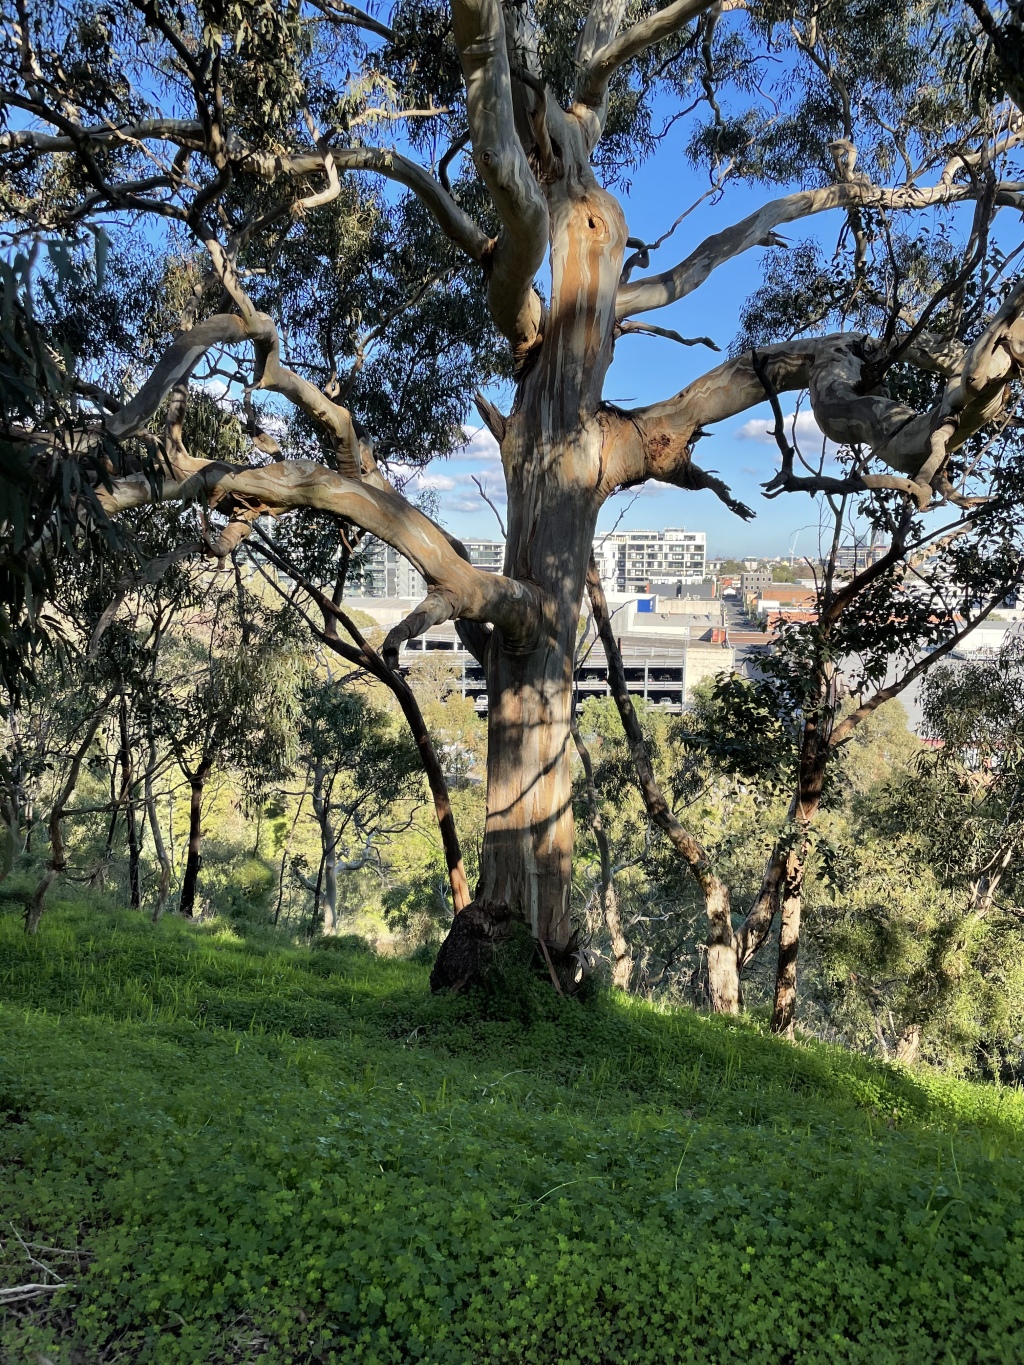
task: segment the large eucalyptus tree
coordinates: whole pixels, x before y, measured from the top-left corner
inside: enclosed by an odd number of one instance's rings
[[[36,452],[41,478],[106,446],[91,478],[95,501],[111,518],[156,500],[201,500],[212,510],[215,553],[238,546],[257,517],[316,508],[388,541],[417,566],[430,586],[424,602],[389,635],[385,657],[432,624],[454,619],[486,670],[488,693],[488,814],[475,907],[458,919],[483,934],[517,916],[552,950],[570,940],[572,661],[580,603],[598,511],[615,491],[650,480],[715,492],[744,516],[724,484],[694,464],[694,445],[708,428],[786,390],[806,390],[819,427],[858,455],[842,477],[784,467],[767,492],[883,490],[919,506],[962,497],[959,452],[970,437],[1011,415],[1024,347],[1024,290],[993,221],[1024,209],[1024,185],[1015,160],[1024,124],[991,75],[970,76],[976,5],[866,0],[403,0],[372,15],[343,0],[118,1],[99,7],[4,0],[4,216],[16,237],[83,235],[180,253],[162,288],[166,348],[118,395],[81,375],[80,430],[57,440],[23,417],[19,437]],[[475,570],[450,537],[396,489],[388,463],[449,442],[457,413],[420,411],[418,429],[390,418],[405,373],[375,373],[374,346],[404,338],[391,366],[451,350],[459,328],[475,357],[502,341],[478,372],[507,370],[516,391],[507,416],[484,400],[480,409],[500,445],[509,499],[505,573]],[[638,317],[690,296],[724,263],[760,247],[775,267],[746,312],[747,347],[657,404],[626,411],[604,400],[603,384],[619,338],[649,329]],[[659,118],[690,121],[689,155],[708,168],[722,228],[651,273],[650,245],[632,237],[616,188],[640,158],[659,150]],[[253,391],[280,396],[298,415],[287,441],[247,406],[250,458],[223,460],[186,443],[189,381],[207,377],[213,359]],[[778,228],[830,211],[841,225],[840,245],[830,262],[808,244],[780,260]],[[387,274],[394,303],[364,326],[359,275]],[[726,204],[731,182],[769,186],[757,211],[733,222]],[[727,907],[712,926],[710,954],[733,952]],[[394,225],[383,254],[370,228],[384,214]],[[365,177],[380,177],[412,193],[399,203]],[[683,210],[666,192],[666,221]]]

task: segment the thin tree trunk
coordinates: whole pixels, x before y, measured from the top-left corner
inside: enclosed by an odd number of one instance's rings
[[[121,750],[120,743],[110,768],[109,783],[109,803],[110,817],[102,856],[96,864],[88,880],[89,887],[102,891],[105,887],[106,875],[112,861],[114,841],[120,808],[119,792],[123,785],[123,778],[119,788],[117,778],[121,763]]]
[[[800,848],[791,848],[787,856],[781,896],[780,934],[771,1031],[792,1038],[794,1034],[798,959],[806,846],[805,841]]]
[[[1017,852],[1020,841],[1018,837],[1013,837],[990,860],[986,867],[972,885],[970,901],[970,919],[983,919],[991,912],[1003,880]]]
[[[453,907],[456,915],[466,908],[471,898],[446,780],[417,700],[411,689],[404,679],[386,670],[393,681],[387,681],[395,695],[415,741],[431,793],[445,857],[453,900]]]
[[[337,930],[337,838],[328,825],[328,839],[325,851],[321,899],[323,919],[323,932],[325,936],[333,936]]]
[[[325,936],[332,936],[337,930],[337,834],[331,824],[330,790],[325,788],[325,770],[323,760],[319,757],[315,760],[312,799],[314,812],[320,832],[321,844],[321,859],[315,890],[315,904],[322,917],[322,931]]]
[[[324,624],[321,629],[309,622],[322,641],[348,661],[364,668],[391,690],[398,702],[415,741],[433,801],[447,867],[455,915],[459,914],[472,901],[446,780],[417,700],[406,679],[388,666],[378,653],[369,646],[358,629],[341,607],[345,578],[344,568],[336,583],[332,601],[298,573],[292,565],[261,544],[263,554],[292,575],[317,603],[323,615]],[[339,619],[351,636],[354,646],[342,641],[336,632]]]
[[[803,883],[811,828],[820,806],[826,766],[830,752],[829,739],[833,710],[824,706],[804,716],[798,772],[798,783],[791,807],[791,820],[789,830],[777,847],[776,858],[781,857],[784,869],[780,892],[781,926],[771,1028],[773,1032],[793,1037],[797,990],[797,962],[799,946]],[[821,696],[829,696],[831,677],[823,677]]]
[[[5,830],[3,855],[0,859],[0,882],[13,870],[25,848],[25,841],[22,832],[22,823],[15,796],[12,791],[4,800],[2,824]]]
[[[140,852],[135,805],[132,795],[132,766],[126,697],[122,691],[118,710],[120,745],[121,788],[118,802],[125,807],[129,858],[129,896],[131,909],[139,909],[141,905],[140,876]]]
[[[8,721],[12,742],[12,751],[7,771],[8,778],[2,803],[3,811],[2,821],[8,832],[4,855],[0,860],[0,882],[11,872],[27,849],[27,834],[30,826],[23,818],[27,813],[23,782],[24,766],[16,717],[12,709]]]
[[[613,877],[608,839],[603,823],[594,776],[592,759],[574,718],[571,724],[572,735],[584,769],[589,819],[598,849],[600,862],[600,898],[604,920],[610,938],[613,958],[612,985],[624,991],[628,990],[633,968],[628,942],[623,932]]]
[[[212,768],[212,758],[204,757],[190,780],[189,834],[186,864],[179,904],[179,913],[188,918],[193,918],[201,859],[202,830],[201,825],[201,812],[205,783]]]
[[[109,695],[98,707],[89,724],[82,742],[74,754],[67,778],[57,794],[49,819],[50,853],[49,866],[26,907],[25,920],[25,932],[34,935],[38,930],[48,893],[54,883],[66,869],[67,863],[66,851],[63,840],[62,821],[67,804],[75,790],[84,758],[95,736],[111,698]]]
[[[703,895],[707,922],[707,962],[711,1008],[718,1013],[738,1013],[740,1004],[739,978],[733,933],[729,888],[713,871],[707,853],[696,839],[685,830],[671,810],[656,778],[641,727],[627,687],[621,655],[613,631],[607,603],[597,567],[591,555],[587,576],[587,585],[596,626],[606,654],[610,687],[626,737],[641,794],[650,817],[666,834],[694,877]]]
[[[785,873],[785,849],[782,840],[776,842],[765,866],[758,892],[748,914],[735,932],[735,948],[740,975],[769,938],[775,917],[779,910],[781,889]],[[789,818],[793,817],[793,807],[791,806]]]
[[[162,837],[153,786],[153,776],[157,763],[155,740],[150,732],[149,741],[149,757],[144,776],[144,793],[146,810],[154,845],[154,850],[159,869],[157,894],[152,916],[153,922],[158,922],[165,910],[168,897],[171,877],[171,863]]]
[[[277,902],[273,919],[274,926],[278,926],[283,903],[283,894],[285,869],[296,827],[305,798],[308,786],[308,778],[300,796],[283,851],[279,873],[279,882]]]

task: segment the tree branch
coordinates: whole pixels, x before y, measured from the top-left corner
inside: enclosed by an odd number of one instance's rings
[[[393,30],[363,10],[345,0],[309,0],[309,3],[331,21],[348,26],[363,28],[391,42],[395,36]]]
[[[800,191],[769,202],[743,220],[705,239],[687,258],[667,271],[626,283],[617,292],[616,313],[620,317],[664,307],[684,297],[701,285],[718,266],[755,246],[779,245],[773,230],[783,224],[833,209],[872,208],[893,211],[911,211],[974,199],[984,192],[983,186],[975,183],[957,184],[941,182],[933,187],[910,185],[887,188],[856,182],[838,184],[819,189]],[[995,203],[1011,207],[1024,208],[1024,186],[1014,182],[997,186]]]
[[[950,378],[937,405],[921,413],[884,395],[864,392],[864,371],[880,354],[879,345],[861,333],[842,333],[768,346],[756,354],[744,353],[706,373],[669,400],[624,413],[642,439],[639,444],[625,442],[617,462],[608,473],[621,485],[652,477],[673,483],[689,477],[691,448],[707,426],[744,412],[775,392],[808,388],[814,418],[825,436],[839,445],[862,445],[906,480],[887,475],[857,475],[855,480],[795,479],[784,472],[768,489],[851,492],[869,488],[893,488],[906,493],[925,507],[942,484],[944,466],[949,454],[1000,412],[1007,402],[1007,382],[1019,376],[1024,365],[1024,284],[1022,280],[1010,293],[979,338],[963,356],[958,372]]]
[[[577,42],[575,56],[577,64],[585,70],[590,66],[596,54],[615,39],[627,7],[627,0],[593,0]]]
[[[432,213],[446,235],[475,261],[483,262],[491,250],[491,240],[454,200],[447,189],[421,165],[389,149],[369,146],[339,147],[325,142],[321,147],[289,152],[272,152],[253,148],[235,135],[229,135],[221,153],[230,167],[268,180],[330,172],[330,161],[337,172],[364,171],[380,174],[411,189]],[[168,142],[179,147],[212,155],[207,131],[199,120],[149,119],[123,126],[97,125],[81,128],[60,118],[59,123],[68,130],[57,136],[31,130],[19,130],[0,134],[0,151],[20,150],[42,155],[65,152],[85,155],[86,148],[141,144],[147,141]],[[107,195],[116,194],[119,186],[107,186],[95,173],[94,181]]]
[[[703,345],[718,353],[722,349],[708,337],[685,338],[678,331],[627,319],[619,323],[617,329],[618,335],[634,334],[655,336],[674,341],[685,346]]]
[[[522,360],[539,339],[542,306],[532,284],[542,264],[548,243],[548,214],[546,201],[516,131],[504,20],[499,0],[452,0],[453,28],[465,79],[468,117],[475,163],[487,187],[503,227],[490,260],[488,288],[489,307],[496,325],[511,343],[518,359]]]
[[[405,678],[390,667],[368,644],[355,624],[339,604],[333,602],[305,577],[293,562],[270,545],[261,535],[258,542],[250,547],[288,574],[317,605],[323,614],[325,625],[321,628],[300,608],[296,608],[316,636],[333,651],[355,666],[364,669],[390,689],[399,703],[416,743],[432,795],[446,859],[456,915],[470,903],[470,896],[446,781],[416,697]],[[342,623],[355,645],[351,645],[338,638],[336,622]],[[266,575],[267,580],[283,598],[284,592],[272,576]]]
[[[301,460],[279,462],[253,468],[214,461],[191,460],[191,471],[185,478],[166,478],[159,488],[144,474],[113,481],[112,488],[96,490],[97,501],[111,517],[133,507],[172,501],[203,501],[222,510],[242,509],[249,518],[264,514],[275,516],[300,507],[316,508],[342,517],[391,545],[413,563],[430,586],[446,597],[450,616],[495,624],[515,647],[530,648],[538,627],[539,609],[536,591],[518,580],[476,569],[454,551],[442,531],[390,487],[378,487],[347,477],[314,462]]]
[[[364,476],[361,450],[348,410],[328,399],[317,387],[280,364],[278,334],[271,318],[255,309],[241,289],[230,263],[215,252],[214,265],[247,316],[220,314],[196,326],[172,343],[135,399],[109,420],[108,429],[122,441],[153,415],[165,395],[189,373],[209,346],[217,342],[251,340],[256,349],[256,387],[277,391],[303,410],[330,433],[338,465],[337,472],[311,461],[278,461],[256,468],[191,458],[178,437],[168,443],[168,477],[158,482],[148,475],[132,475],[96,492],[97,500],[108,515],[155,502],[200,500],[229,513],[233,519],[212,550],[222,556],[245,536],[256,517],[307,506],[334,512],[394,547],[415,565],[433,590],[420,627],[460,616],[497,625],[509,641],[526,648],[540,626],[537,590],[516,580],[474,568],[441,529],[399,495],[374,468]]]
[[[608,86],[615,71],[656,43],[676,33],[694,18],[712,8],[716,0],[675,0],[671,4],[633,25],[623,33],[612,37],[589,58],[580,73],[574,95],[572,111],[585,127],[588,142],[591,149],[596,145],[602,131],[606,112]],[[595,22],[590,34],[610,32],[616,34],[624,6],[608,5],[607,20]],[[613,27],[611,20],[617,9],[618,14]]]

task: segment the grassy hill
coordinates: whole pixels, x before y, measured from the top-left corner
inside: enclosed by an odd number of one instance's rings
[[[750,1024],[659,1010],[618,996],[562,1002],[545,989],[510,991],[499,1001],[429,997],[426,966],[374,957],[356,942],[330,941],[311,952],[218,925],[151,924],[98,902],[56,906],[36,940],[26,940],[14,912],[0,919],[0,1284],[66,1282],[66,1287],[8,1307],[1,1338],[8,1362],[312,1362],[437,1363],[856,1362],[899,1365],[1024,1361],[1024,1102],[1020,1094],[876,1066],[834,1048],[784,1045]]]

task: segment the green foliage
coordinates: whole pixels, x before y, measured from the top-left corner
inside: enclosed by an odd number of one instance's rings
[[[922,694],[927,727],[941,748],[908,747],[900,728],[874,717],[844,752],[842,779],[854,792],[845,820],[833,817],[834,839],[846,874],[837,895],[812,894],[810,923],[814,955],[822,970],[819,1006],[848,1038],[893,1047],[913,1031],[925,1055],[950,1068],[1015,1079],[1021,1072],[1020,1040],[1024,1018],[1024,948],[1020,934],[1021,857],[1020,788],[1021,663],[1019,645],[1012,644],[993,659],[941,666],[928,675]]]
[[[797,576],[793,569],[788,565],[784,563],[777,563],[772,565],[772,582],[783,583],[795,583],[797,580]]]
[[[796,717],[786,714],[771,684],[760,678],[750,680],[735,674],[723,675],[695,690],[693,709],[681,718],[676,727],[677,737],[681,742],[703,754],[721,772],[753,782],[766,794],[778,793],[791,783],[799,747],[799,730]]]
[[[72,1250],[72,1257],[36,1251],[73,1283],[38,1306],[9,1312],[0,1340],[10,1361],[94,1359],[164,1365],[245,1360],[332,1362],[639,1362],[862,1362],[925,1365],[939,1359],[1013,1361],[1024,1348],[1024,1226],[1019,1213],[1024,1108],[1017,1093],[904,1074],[820,1045],[794,1049],[739,1023],[603,997],[587,1008],[551,996],[536,1016],[479,1018],[473,1000],[428,997],[423,967],[369,956],[363,945],[336,940],[327,951],[305,952],[268,938],[242,940],[218,925],[150,924],[97,903],[63,907],[28,941],[12,914],[0,918],[1,1050],[3,1277],[9,1285],[39,1278],[9,1227],[29,1243]]]
[[[56,562],[82,542],[82,509],[87,507],[98,529],[92,538],[96,546],[111,548],[123,540],[101,513],[94,492],[95,483],[110,480],[107,470],[124,471],[122,455],[111,443],[98,440],[80,450],[75,460],[51,460],[43,469],[26,440],[22,424],[33,424],[49,432],[58,450],[81,415],[74,384],[79,362],[66,334],[46,328],[44,316],[63,286],[70,294],[82,287],[85,271],[100,273],[100,260],[84,262],[62,242],[38,242],[30,251],[8,251],[0,264],[0,684],[10,701],[32,677],[39,651],[62,647],[62,623],[42,611],[54,588]],[[94,238],[97,244],[108,239],[100,230]]]

